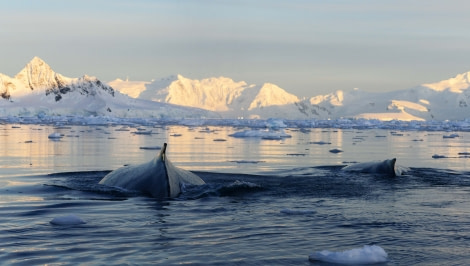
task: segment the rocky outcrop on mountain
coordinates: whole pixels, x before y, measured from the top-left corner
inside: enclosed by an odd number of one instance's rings
[[[54,97],[55,101],[60,101],[65,94],[76,91],[82,95],[95,95],[100,92],[108,93],[113,96],[114,94],[114,89],[98,80],[97,78],[85,75],[80,78],[69,78],[55,72],[54,72],[50,66],[38,57],[34,57],[13,79],[3,74],[0,77],[0,94],[4,99],[13,100],[17,97],[21,97],[33,93],[45,93],[46,97],[50,95]]]

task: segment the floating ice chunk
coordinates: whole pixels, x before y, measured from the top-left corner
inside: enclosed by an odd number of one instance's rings
[[[327,145],[331,144],[331,142],[321,141],[317,141],[313,142],[309,142],[309,144],[323,145]]]
[[[454,133],[455,134],[445,135],[444,134],[443,138],[456,138],[460,136],[458,134]]]
[[[147,130],[149,131],[143,130],[145,131],[139,130],[141,131],[137,130],[139,131],[132,132],[133,134],[140,135],[150,135],[152,134],[152,130]]]
[[[379,246],[375,245],[366,245],[362,248],[357,248],[349,250],[337,252],[333,252],[326,250],[316,252],[310,255],[309,258],[310,261],[320,261],[332,263],[347,264],[367,264],[382,263],[387,261],[388,254],[386,253],[384,249]]]
[[[117,131],[130,131],[130,129],[126,126],[124,126],[122,127],[114,130]]]
[[[281,119],[280,119],[271,118],[266,121],[266,127],[271,128],[285,128],[287,127],[283,120]]]
[[[330,151],[328,152],[335,153],[339,153],[344,152],[340,149],[335,148],[335,149],[328,150]]]
[[[459,156],[468,157],[470,156],[470,152],[459,152],[458,154]]]
[[[229,136],[237,138],[253,138],[272,139],[276,139],[289,138],[292,136],[288,134],[287,134],[282,130],[277,131],[269,130],[244,130],[246,131],[237,132],[230,135]]]
[[[229,162],[232,162],[240,164],[246,163],[247,164],[251,163],[252,164],[257,164],[261,162],[265,162],[266,161],[250,160],[234,160]]]
[[[48,137],[50,139],[58,139],[62,138],[62,135],[60,133],[56,132],[49,134]]]
[[[75,225],[84,224],[86,223],[84,220],[77,216],[72,214],[68,214],[70,215],[60,216],[55,218],[50,221],[51,224],[56,225]]]
[[[161,150],[161,146],[143,146],[139,147],[139,149],[150,150]]]

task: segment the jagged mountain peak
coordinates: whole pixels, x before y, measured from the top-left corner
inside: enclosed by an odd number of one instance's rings
[[[34,57],[33,57],[31,61],[27,63],[23,69],[14,77],[19,79],[22,74],[37,72],[35,73],[43,73],[50,72],[55,73],[52,69],[45,61],[40,58],[36,56]]]
[[[34,56],[28,64],[35,65],[43,65],[43,64],[47,65],[46,62],[37,56]]]
[[[58,86],[57,85],[58,79],[64,79],[61,75],[56,74],[48,64],[37,56],[36,56],[14,77],[21,82],[27,87],[32,90]]]
[[[264,83],[262,87],[260,88],[259,92],[249,106],[249,110],[257,108],[269,106],[274,105],[283,105],[292,104],[300,101],[298,97],[294,95],[289,93],[283,89],[274,84],[270,83]]]
[[[15,101],[19,98],[30,94],[34,92],[39,95],[45,94],[48,99],[52,99],[59,102],[66,94],[73,98],[78,93],[84,96],[94,96],[104,93],[114,97],[114,89],[103,83],[93,76],[84,75],[79,78],[69,78],[57,73],[43,60],[36,56],[13,78],[4,76],[0,76],[0,95],[3,99]]]

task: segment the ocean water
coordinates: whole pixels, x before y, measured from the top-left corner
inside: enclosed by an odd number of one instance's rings
[[[257,138],[235,138],[228,135],[248,128],[220,127],[189,127],[173,126],[151,127],[153,135],[138,135],[136,127],[122,131],[120,126],[69,126],[58,128],[45,125],[17,125],[7,124],[0,127],[0,262],[10,265],[104,265],[167,265],[182,264],[205,265],[329,265],[323,261],[309,261],[309,255],[320,250],[343,251],[370,245],[381,246],[388,254],[386,265],[468,265],[470,261],[470,165],[470,132],[435,132],[417,131],[314,129],[305,130],[285,129],[285,133],[293,137],[280,140],[268,140]],[[175,165],[197,173],[208,184],[201,186],[188,186],[179,198],[159,201],[137,193],[97,184],[108,172],[123,165],[140,163],[150,160],[159,150],[140,148],[162,146],[164,142],[168,143],[167,155]],[[397,158],[397,164],[410,168],[404,175],[392,178],[374,174],[347,173],[340,170],[347,163]],[[65,215],[75,215],[87,223],[77,225],[54,225],[49,222]],[[65,136],[57,141],[47,138],[52,132],[60,132]],[[454,138],[444,138],[452,133],[459,134]],[[340,153],[331,153],[331,149],[341,149]]]

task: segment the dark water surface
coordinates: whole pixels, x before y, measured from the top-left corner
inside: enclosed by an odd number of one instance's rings
[[[194,128],[178,127],[153,128],[154,135],[136,135],[129,131],[116,131],[119,127],[72,127],[59,129],[48,126],[20,125],[0,125],[0,262],[12,265],[87,265],[91,264],[124,265],[181,264],[216,265],[328,265],[307,260],[310,254],[320,250],[341,251],[374,244],[382,247],[388,254],[388,265],[466,265],[470,263],[470,161],[463,154],[470,151],[469,133],[459,132],[459,138],[443,139],[444,132],[394,132],[382,130],[353,130],[313,129],[309,131],[285,130],[293,137],[282,140],[266,140],[228,137],[232,133],[243,130],[229,127]],[[98,183],[105,174],[127,163],[140,163],[151,159],[158,150],[146,150],[138,148],[162,145],[164,141],[169,143],[168,155],[174,164],[197,173],[208,184],[197,187],[188,186],[179,198],[159,202],[136,192],[103,186]],[[405,175],[394,178],[378,175],[340,172],[340,167],[348,162],[359,162],[396,157],[398,164],[411,168]],[[80,225],[51,225],[51,219],[72,213],[87,222]],[[46,136],[55,131],[66,135],[59,141],[51,141]],[[329,153],[332,148],[342,149],[341,153]],[[448,158],[433,159],[435,153]]]

